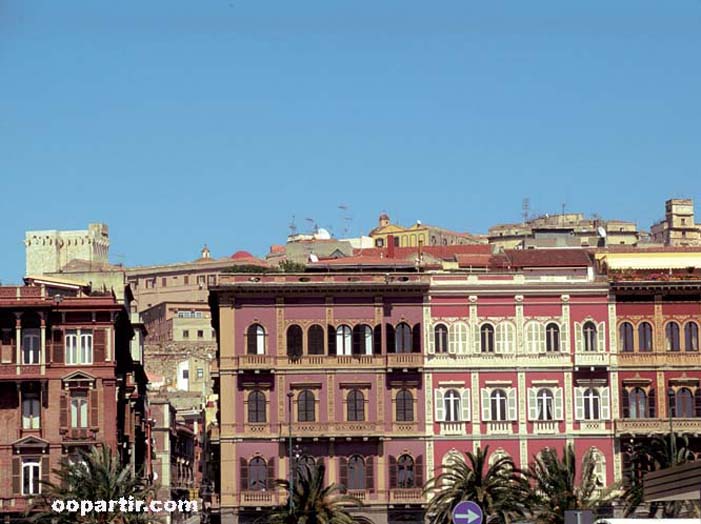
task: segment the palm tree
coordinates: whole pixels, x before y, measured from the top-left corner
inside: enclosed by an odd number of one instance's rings
[[[153,518],[147,519],[144,513],[108,512],[91,512],[83,516],[78,512],[53,512],[51,505],[54,501],[61,501],[65,504],[68,500],[105,501],[127,499],[131,496],[136,500],[147,500],[151,493],[140,478],[133,475],[130,468],[122,465],[117,457],[106,446],[88,451],[79,451],[78,459],[72,463],[64,462],[60,468],[52,470],[59,482],[42,482],[41,495],[32,509],[34,514],[29,521],[41,524],[133,524],[153,521]]]
[[[438,524],[447,524],[452,522],[452,512],[456,505],[463,501],[474,501],[480,506],[485,516],[485,524],[507,524],[525,516],[528,503],[528,491],[527,484],[521,473],[515,466],[511,458],[507,456],[499,458],[490,466],[487,461],[489,447],[487,445],[484,449],[478,448],[475,453],[466,452],[467,460],[456,459],[444,467],[442,473],[427,483],[424,492],[432,497],[428,505],[427,512],[430,522]]]
[[[648,442],[631,445],[629,451],[631,461],[630,482],[623,495],[626,516],[632,515],[643,503],[643,475],[647,473],[674,466],[683,464],[694,459],[694,454],[689,448],[689,438],[672,433],[665,436],[655,436]],[[696,504],[689,501],[670,501],[668,502],[651,502],[648,508],[648,518],[654,518],[661,510],[663,518],[677,518],[685,511],[695,512]]]
[[[615,496],[615,485],[605,489],[595,472],[597,457],[591,449],[584,456],[582,462],[581,477],[577,479],[577,459],[572,445],[567,445],[563,450],[563,457],[559,458],[556,450],[549,448],[544,449],[529,466],[527,477],[532,481],[531,486],[532,516],[537,524],[563,524],[565,511],[576,510],[596,510],[610,503]]]
[[[289,504],[290,490],[289,480],[276,480],[277,485],[288,492],[288,500],[286,504],[275,508],[265,518],[263,522],[274,524],[353,524],[353,519],[347,510],[351,506],[359,507],[363,505],[357,498],[343,494],[344,487],[334,484],[324,486],[325,468],[323,464],[313,467],[307,464],[299,464],[295,479],[292,496],[292,509]]]

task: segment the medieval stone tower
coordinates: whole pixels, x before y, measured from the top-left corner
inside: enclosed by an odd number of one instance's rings
[[[76,259],[93,264],[97,270],[100,265],[108,263],[109,235],[107,224],[89,224],[87,230],[60,231],[56,230],[30,231],[25,233],[26,261],[26,274],[34,276],[61,271],[69,261]]]

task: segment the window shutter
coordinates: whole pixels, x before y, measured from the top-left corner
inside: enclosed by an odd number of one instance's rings
[[[505,324],[506,332],[506,343],[505,352],[510,353],[515,352],[515,331],[514,326],[510,323]]]
[[[540,353],[546,351],[546,326],[542,324],[538,324],[538,332],[537,347],[536,351]]]
[[[331,325],[327,326],[328,350],[328,356],[334,356],[337,354],[336,341],[336,328]]]
[[[452,354],[458,353],[458,347],[457,349],[458,339],[458,334],[459,324],[454,324],[449,327],[448,335],[449,334],[448,352]]]
[[[435,354],[436,342],[436,330],[435,325],[429,332],[429,325],[426,330],[428,341],[427,352],[430,354]]]
[[[510,388],[507,393],[508,415],[508,420],[512,421],[516,421],[518,419],[517,410],[517,392],[516,388]]]
[[[563,353],[567,353],[570,352],[570,346],[569,325],[567,322],[563,322],[560,327],[560,348]]]
[[[59,363],[64,363],[64,339],[63,330],[56,329],[52,331],[52,362]]]
[[[417,323],[413,326],[412,333],[412,343],[411,352],[418,353],[422,352],[421,343],[421,336],[422,338],[421,329],[421,323]]]
[[[348,481],[348,459],[345,457],[339,457],[339,482],[344,493],[347,489]]]
[[[395,345],[396,343],[395,330],[393,325],[389,323],[386,323],[386,345],[387,353],[395,353]]]
[[[266,489],[275,489],[275,481],[276,477],[275,470],[275,461],[274,457],[270,457],[267,462],[266,481]]]
[[[610,420],[610,391],[609,387],[604,387],[600,389],[601,397],[601,420]]]
[[[579,353],[584,351],[582,324],[578,322],[574,322],[575,336],[575,353]]]
[[[50,456],[42,456],[41,463],[41,480],[48,483],[50,474]],[[42,490],[42,486],[40,486],[40,491]]]
[[[629,418],[630,416],[629,397],[629,393],[627,388],[623,387],[621,391],[621,409],[623,418]]]
[[[245,491],[249,489],[248,472],[248,461],[244,458],[240,458],[240,479],[241,483],[240,487],[240,491]]]
[[[373,334],[373,348],[374,354],[382,354],[382,328],[381,323],[375,326]]]
[[[436,389],[434,394],[435,404],[436,421],[441,422],[445,420],[445,410],[443,396],[442,390]]]
[[[530,421],[534,421],[538,419],[537,412],[537,389],[533,388],[528,388],[528,416]]]
[[[60,397],[60,428],[68,428],[68,403],[67,394],[62,390]]]
[[[461,393],[461,419],[464,423],[470,421],[470,393],[469,389],[464,389]]]
[[[481,389],[482,413],[482,421],[490,421],[491,419],[490,399],[489,395],[489,391],[486,389]]]
[[[534,322],[529,322],[525,327],[524,331],[525,337],[525,349],[528,354],[534,352]]]
[[[21,458],[16,456],[12,458],[12,479],[13,493],[18,495],[21,494]]]
[[[697,388],[694,394],[695,402],[695,417],[701,417],[701,389]]]
[[[458,342],[459,342],[458,352],[464,354],[469,353],[469,327],[463,323],[459,323],[458,325],[460,328],[459,334],[459,338]]]
[[[90,393],[90,425],[95,428],[99,427],[99,408],[98,391],[93,389]]]
[[[606,326],[605,322],[599,322],[597,328],[597,348],[596,348],[598,352],[606,352]]]
[[[389,458],[389,485],[390,489],[395,489],[397,486],[397,480],[398,472],[397,461],[394,456],[390,455]]]
[[[415,469],[415,486],[419,488],[423,488],[424,482],[423,459],[423,455],[419,455],[415,457],[414,467]]]
[[[648,418],[656,418],[656,397],[654,388],[649,390],[648,397]]]
[[[374,491],[374,460],[372,456],[365,457],[366,467],[366,489],[370,491]]]
[[[105,329],[95,329],[93,336],[93,352],[94,350],[93,361],[95,363],[100,363],[105,361],[106,339]]]
[[[563,420],[563,388],[554,388],[554,420]]]
[[[676,411],[675,392],[671,387],[668,391],[668,398],[669,416],[671,417],[675,417],[676,415]]]
[[[584,420],[584,409],[583,388],[578,387],[574,387],[575,399],[575,420]]]

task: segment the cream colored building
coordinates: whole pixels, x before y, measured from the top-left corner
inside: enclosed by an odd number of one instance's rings
[[[391,237],[396,247],[441,246],[474,244],[485,243],[485,239],[481,236],[457,232],[443,228],[424,224],[420,221],[411,226],[406,227],[391,223],[390,217],[384,213],[379,216],[378,226],[372,230],[368,235],[374,239],[375,247],[388,247]]]
[[[694,207],[693,199],[671,199],[665,202],[665,218],[652,226],[651,231],[653,241],[669,246],[701,246],[701,224],[695,224]]]
[[[81,260],[96,268],[108,263],[108,253],[110,244],[108,226],[98,223],[89,225],[87,230],[70,230],[66,231],[52,230],[26,231],[25,235],[26,261],[26,275],[40,275],[59,272],[72,260]]]

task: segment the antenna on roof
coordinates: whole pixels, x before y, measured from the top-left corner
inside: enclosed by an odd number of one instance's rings
[[[528,220],[529,215],[530,211],[530,204],[529,197],[528,199],[527,197],[523,199],[522,204],[522,215],[523,221],[525,224]]]
[[[309,223],[309,224],[312,228],[313,232],[316,232],[318,228],[318,224],[316,222],[314,218],[307,217],[306,219],[305,217],[305,221]]]
[[[294,216],[293,214],[292,219],[288,227],[290,231],[290,235],[293,236],[297,234],[297,228],[295,218],[295,214]]]
[[[350,207],[347,205],[342,203],[338,207],[341,211],[341,218],[344,223],[342,229],[344,237],[349,237],[351,230],[352,218],[350,214]]]

